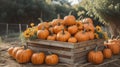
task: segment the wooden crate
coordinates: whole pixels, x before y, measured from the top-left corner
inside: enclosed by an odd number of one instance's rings
[[[71,64],[86,63],[87,61],[87,55],[90,50],[94,49],[97,44],[100,48],[101,49],[103,49],[103,46],[102,48],[104,41],[103,39],[94,39],[96,40],[91,40],[83,42],[77,43],[70,43],[64,42],[54,41],[42,40],[28,41],[27,43],[29,48],[33,49],[35,51],[40,51],[47,52],[49,51],[58,55],[60,60],[60,62]]]

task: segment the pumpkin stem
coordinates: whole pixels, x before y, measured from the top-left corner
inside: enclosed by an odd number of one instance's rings
[[[59,27],[61,25],[59,21],[58,24]]]
[[[98,45],[96,45],[95,50],[96,53],[98,50]]]
[[[76,20],[80,21],[79,20],[83,19],[83,16],[81,16]]]
[[[42,30],[46,29],[45,28],[45,26],[42,26]]]
[[[51,36],[53,36],[53,31],[49,30]]]
[[[38,18],[38,20],[42,23],[43,22],[42,18]]]
[[[70,10],[69,15],[71,15],[73,11],[71,11]]]
[[[62,30],[62,34],[65,34],[65,32],[63,28]]]
[[[119,34],[116,38],[118,40],[120,38]]]
[[[28,44],[22,46],[24,46],[24,49],[27,49],[28,48]]]
[[[57,19],[60,19],[60,14],[57,14]]]
[[[112,41],[114,37],[114,36],[113,34],[111,37]]]

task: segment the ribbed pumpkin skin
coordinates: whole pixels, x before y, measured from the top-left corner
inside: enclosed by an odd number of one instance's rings
[[[14,47],[11,47],[7,50],[9,55],[12,56],[12,52],[14,49]]]
[[[59,60],[58,56],[54,54],[46,56],[45,60],[46,64],[50,65],[54,65],[58,64]]]
[[[47,29],[49,28],[49,23],[45,22],[42,22],[38,24],[38,30],[41,30],[44,25],[46,30]]]
[[[76,24],[76,18],[72,15],[68,15],[70,16],[65,16],[63,21],[64,25],[67,25],[68,26]]]
[[[79,28],[75,25],[68,27],[68,31],[71,35],[75,35],[73,34],[77,33],[78,29]]]
[[[51,40],[55,41],[56,39],[56,34],[52,34],[54,35],[49,35],[47,38],[47,40]]]
[[[60,41],[65,42],[70,38],[71,34],[68,32],[66,31],[65,30],[63,35],[63,31],[59,31],[61,32],[58,32],[57,36],[57,40]]]
[[[94,29],[94,25],[90,23],[87,23],[83,24],[85,30],[94,32],[95,30]]]
[[[56,26],[59,22],[60,23],[62,24],[63,20],[61,19],[55,19],[51,22],[52,26]]]
[[[111,50],[113,55],[114,53],[115,55],[120,53],[120,49],[119,45],[114,43],[110,43],[108,46]]]
[[[64,26],[62,25],[56,25],[54,28],[54,33],[56,34],[62,30],[63,28],[64,30]]]
[[[31,60],[32,64],[43,64],[45,59],[45,54],[41,52],[42,53],[34,53],[32,56]]]
[[[83,30],[83,25],[81,21],[77,22],[76,23],[77,28],[78,26],[78,30]]]
[[[70,37],[68,40],[68,42],[72,43],[76,43],[77,41],[78,40],[74,37]]]
[[[94,64],[98,64],[102,63],[104,58],[102,52],[100,51],[90,51],[88,55],[88,61]]]
[[[47,39],[47,38],[49,35],[49,31],[46,29],[41,29],[43,30],[38,30],[37,35],[39,39]]]
[[[91,31],[88,32],[89,38],[91,40],[95,39],[94,38],[94,33]]]
[[[16,55],[17,51],[22,49],[24,48],[19,47],[15,47],[12,52],[12,57],[16,59]]]
[[[33,51],[29,49],[25,49],[25,51],[23,48],[22,50],[18,50],[16,54],[16,61],[19,63],[28,63],[31,59],[31,57],[33,53]]]
[[[107,48],[106,47],[103,51],[104,58],[107,58],[108,59],[112,57],[112,53],[111,49]]]
[[[76,38],[78,42],[86,41],[89,40],[89,36],[87,32],[80,31],[75,34],[75,38]]]

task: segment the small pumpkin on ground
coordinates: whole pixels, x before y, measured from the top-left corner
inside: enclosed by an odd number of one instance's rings
[[[25,49],[18,50],[16,54],[16,61],[19,63],[26,63],[30,61],[31,59],[31,55],[32,57],[33,52],[30,48],[29,50],[25,45],[24,48]]]
[[[112,57],[112,53],[111,49],[106,46],[105,47],[103,51],[104,58],[107,58],[108,59]]]
[[[88,61],[94,64],[101,64],[103,62],[104,58],[102,51],[99,51],[98,49],[98,45],[97,47],[96,45],[95,50],[89,52],[88,55]]]
[[[46,29],[45,29],[44,25],[43,28],[40,30],[38,30],[37,35],[39,39],[47,39],[47,38],[49,35],[49,31]]]
[[[38,53],[34,53],[31,58],[32,65],[33,64],[43,64],[45,59],[45,54],[42,52]]]
[[[15,60],[16,59],[16,55],[17,51],[23,49],[23,47],[15,47],[12,52],[12,56]]]
[[[7,48],[9,49],[7,50],[9,55],[12,56],[12,52],[14,49],[14,47],[9,47],[11,48]]]
[[[49,54],[51,55],[47,55],[45,59],[45,63],[49,65],[54,65],[58,64],[59,60],[59,57],[55,54]]]
[[[65,42],[70,38],[71,34],[63,29],[61,30],[63,31],[58,32],[57,36],[57,40],[60,41]]]

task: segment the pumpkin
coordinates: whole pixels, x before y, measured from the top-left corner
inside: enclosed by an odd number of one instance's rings
[[[24,49],[18,50],[16,54],[16,61],[19,63],[26,63],[30,61],[31,59],[31,55],[32,57],[33,51],[30,49],[26,48],[26,46],[24,46]]]
[[[12,56],[12,52],[14,49],[14,47],[11,47],[7,50],[9,55]]]
[[[72,35],[74,35],[76,32],[77,34],[78,28],[76,25],[72,25],[74,26],[69,26],[68,28],[68,32]]]
[[[87,30],[85,31],[90,31],[94,32],[95,30],[94,29],[94,25],[91,23],[86,22],[86,23],[83,24],[83,28]]]
[[[111,49],[106,46],[105,47],[103,50],[104,59],[105,58],[107,58],[108,59],[112,57],[112,53]]]
[[[60,19],[60,14],[58,14],[58,18],[57,19],[53,19],[51,23],[53,25],[51,26],[55,26],[59,23],[63,24],[62,23],[63,21],[64,20]]]
[[[85,31],[80,31],[75,34],[75,38],[76,38],[78,42],[86,41],[90,39],[89,38],[88,33],[84,30]]]
[[[50,54],[52,55],[47,55],[45,59],[45,63],[49,65],[54,65],[58,64],[59,60],[59,57],[55,54]]]
[[[90,18],[85,18],[81,21],[91,23],[93,24],[93,20]]]
[[[72,43],[76,43],[77,41],[78,40],[74,37],[70,37],[68,40],[68,42]]]
[[[53,32],[54,34],[54,27],[51,25],[50,25],[48,30]]]
[[[44,21],[40,18],[37,18],[42,22],[40,23],[38,25],[38,30],[41,30],[43,26],[47,29],[49,28],[49,23],[47,22],[43,22]]]
[[[54,33],[52,31],[48,31],[50,32],[50,34],[47,38],[47,40],[51,40],[55,41],[56,39],[56,34],[52,34]]]
[[[63,21],[64,25],[67,25],[68,26],[76,24],[76,20],[75,16],[71,15],[71,11],[68,16],[65,16]]]
[[[61,30],[63,31],[58,32],[57,36],[57,40],[60,41],[65,42],[70,38],[71,34],[63,29]]]
[[[99,51],[98,49],[98,45],[97,47],[96,45],[95,50],[90,51],[88,54],[88,61],[94,64],[101,64],[102,63],[104,59],[102,51]]]
[[[42,52],[38,53],[34,53],[31,58],[32,65],[33,64],[43,64],[45,59],[45,54]]]
[[[78,27],[78,30],[83,30],[83,25],[81,21],[77,21],[79,22],[76,22],[76,26]]]
[[[87,32],[89,36],[89,39],[92,40],[94,39],[94,33],[92,31],[88,31],[90,32]]]
[[[37,35],[39,39],[47,39],[47,38],[49,35],[49,31],[43,27],[41,30],[38,30]]]
[[[15,47],[12,52],[12,57],[16,59],[16,55],[17,51],[23,49],[23,47]]]
[[[55,26],[54,29],[53,29],[55,34],[56,34],[61,31],[64,27],[64,26],[59,23],[57,23],[59,24]]]
[[[114,43],[108,43],[107,47],[108,46],[111,50],[113,55],[114,53],[115,55],[120,53],[120,48],[118,44]]]

